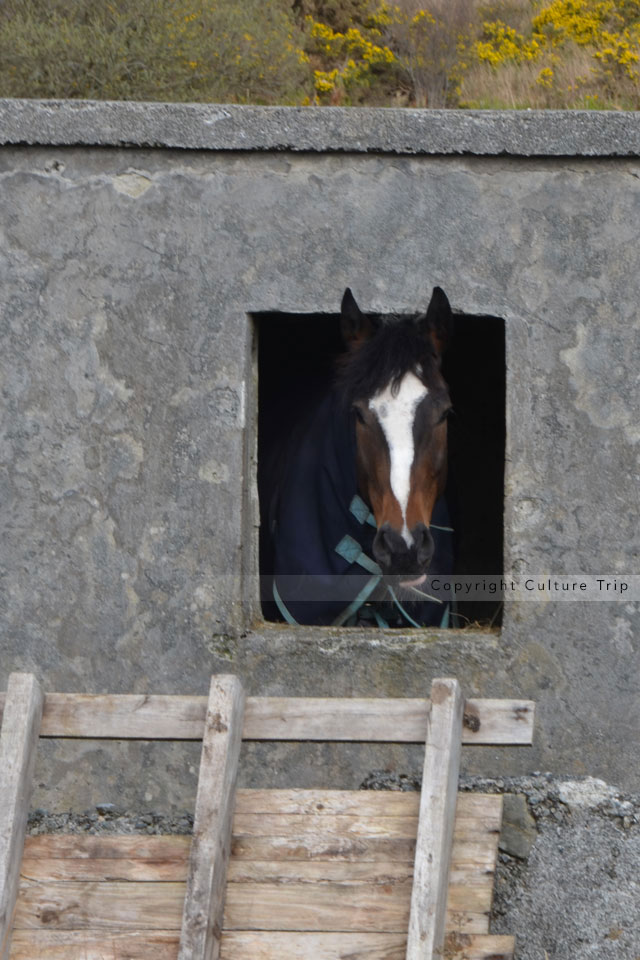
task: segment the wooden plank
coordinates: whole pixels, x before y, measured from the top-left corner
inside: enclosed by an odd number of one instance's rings
[[[411,884],[391,884],[382,887],[369,885],[341,883],[316,885],[298,884],[233,884],[229,886],[224,917],[224,928],[228,930],[241,929],[324,932],[368,932],[372,931],[406,933],[409,919]],[[462,909],[463,904],[459,904],[459,908],[447,916],[448,929],[469,933],[488,933],[488,917],[484,910]]]
[[[246,702],[243,738],[259,740],[322,740],[424,743],[429,701],[424,699],[354,698],[350,699],[316,698],[250,698]],[[202,740],[207,701],[207,697],[155,695],[104,695],[48,693],[45,699],[41,736],[50,737],[161,739]],[[534,706],[533,701],[471,699],[466,702],[463,744],[503,744],[526,745],[532,743]],[[4,698],[0,693],[0,713]]]
[[[24,859],[53,858],[67,859],[71,858],[92,859],[123,858],[123,859],[170,860],[187,861],[191,845],[191,836],[165,835],[154,836],[144,835],[96,835],[76,834],[28,835],[25,840]]]
[[[320,835],[303,838],[256,837],[238,837],[233,840],[233,857],[239,860],[311,860],[315,861],[340,860],[352,862],[374,861],[414,862],[415,852],[415,840],[378,837],[349,838],[327,837]],[[497,843],[488,835],[485,841],[454,843],[453,855],[459,858],[460,863],[472,862],[489,870],[494,869]]]
[[[141,931],[95,930],[77,930],[69,931],[28,929],[15,931],[9,960],[177,960],[179,936],[179,931],[147,930]]]
[[[253,789],[239,788],[236,795],[236,814],[256,814],[337,815],[418,817],[421,794],[417,791],[289,789]],[[494,817],[500,815],[501,795],[464,792],[458,795],[457,817]]]
[[[239,860],[320,860],[375,861],[385,860],[414,862],[416,839],[401,838],[393,839],[382,837],[361,837],[345,838],[319,835],[302,838],[260,837],[234,837],[232,843],[232,856]],[[494,868],[497,840],[488,834],[485,841],[470,841],[461,843],[458,851],[454,842],[453,854],[466,861],[483,862],[487,869]]]
[[[418,817],[420,795],[418,791],[302,789],[297,788],[283,789],[253,789],[239,788],[236,797],[236,814],[328,815],[387,816]],[[465,806],[466,813],[472,813],[472,806]],[[473,797],[489,795],[467,794]]]
[[[335,862],[281,861],[270,862],[266,861],[247,862],[235,861],[230,866],[229,883],[276,883],[307,883],[317,885],[343,883],[357,886],[362,884],[387,886],[399,883],[405,885],[411,882],[412,871],[408,863],[380,862],[348,863],[339,861]]]
[[[208,698],[204,696],[191,696],[132,694],[104,695],[84,694],[46,693],[41,736],[94,738],[201,740],[203,736]]]
[[[342,840],[338,837],[309,837],[301,841],[297,838],[237,838],[234,842],[234,857],[240,861],[252,860],[309,861],[343,861],[350,862],[385,861],[413,863],[416,842],[408,839],[364,838]],[[184,862],[188,859],[191,837],[173,836],[117,836],[55,835],[27,837],[25,843],[25,859],[32,863],[38,859],[140,859]],[[497,838],[488,833],[481,841],[454,841],[452,857],[452,869],[468,870],[473,868],[490,872],[495,864]]]
[[[30,674],[15,673],[9,676],[6,704],[0,736],[0,959],[5,960],[9,955],[12,920],[18,892],[18,883],[25,835],[34,765],[43,705],[43,694],[35,677]]]
[[[339,838],[359,837],[404,838],[415,839],[418,829],[418,817],[355,816],[252,814],[236,814],[233,820],[233,833],[235,841],[241,837],[258,837],[262,836],[303,838],[316,835],[331,836]],[[500,824],[493,819],[469,818],[461,817],[456,819],[455,834],[458,839],[479,839],[484,833],[497,834]]]
[[[411,884],[410,880],[376,884],[329,882],[320,884],[285,882],[272,883],[233,883],[228,885],[222,927],[226,930],[357,931],[368,932],[373,930],[406,934],[410,906]],[[180,930],[186,883],[104,882],[38,882],[22,880],[15,912],[14,930],[87,930]],[[448,929],[466,933],[486,933],[489,927],[485,892],[472,888],[454,888],[446,922]]]
[[[22,880],[15,912],[14,930],[28,929],[71,930],[171,930],[180,931],[186,884],[180,883],[108,882],[38,882]]]
[[[263,740],[318,740],[423,743],[430,705],[428,700],[363,698],[339,699],[307,698],[249,698],[243,738]],[[465,708],[464,743],[531,743],[534,706],[532,702],[501,700],[469,700]]]
[[[241,744],[244,706],[244,693],[240,681],[234,676],[212,676],[203,741],[185,900],[178,960],[218,960],[219,955],[225,892],[227,866],[230,857],[232,824],[239,756]]]
[[[278,882],[316,883],[341,882],[379,884],[401,881],[410,881],[413,875],[412,862],[376,861],[246,861],[232,860],[228,867],[227,883]],[[21,876],[25,881],[94,882],[98,881],[111,882],[129,881],[142,882],[187,882],[187,859],[163,861],[118,858],[98,859],[25,858],[22,863]],[[452,870],[451,886],[482,888],[491,894],[493,873],[478,868],[472,863]]]
[[[409,916],[412,878],[390,878],[376,883],[352,882],[348,880],[313,884],[296,882],[286,878],[273,882],[234,883],[229,885],[225,913],[224,929],[246,929],[334,931],[345,930],[406,932]],[[491,888],[456,886],[450,889],[451,928],[461,929],[473,921],[473,932],[488,933],[488,914],[491,908]]]
[[[248,698],[243,739],[272,740],[318,740],[423,743],[430,705],[428,700],[410,699],[391,699],[253,698]],[[534,705],[531,701],[497,700],[473,700],[466,701],[464,713],[466,719],[462,730],[463,744],[529,744],[532,740]]]
[[[270,933],[266,932],[230,931],[223,934],[221,960],[302,960],[386,960],[404,960],[406,949],[406,935],[379,933]],[[515,944],[511,936],[453,935],[445,949],[444,960],[512,960]]]
[[[221,960],[323,960],[404,960],[407,935],[378,933],[299,933],[228,931],[222,935]],[[43,931],[16,931],[9,960],[106,960],[173,960],[177,959],[178,937],[176,931],[108,931]],[[460,935],[452,934],[445,944],[444,960],[513,960],[514,938],[506,936]]]
[[[301,883],[317,883],[343,881],[366,883],[381,883],[411,880],[413,870],[411,862],[362,862],[350,863],[342,861],[232,861],[228,867],[227,884],[235,883],[295,881]],[[186,882],[187,861],[166,861],[115,859],[65,859],[55,858],[28,859],[24,858],[20,874],[24,880],[53,881],[103,881]]]
[[[234,818],[234,838],[267,836],[304,838],[319,835],[346,839],[352,837],[415,838],[417,833],[418,817],[373,817],[317,815],[237,814]]]
[[[500,699],[470,699],[465,701],[463,717],[462,744],[467,745],[531,745],[533,741],[533,733],[535,714],[535,701]]]
[[[186,856],[181,860],[163,860],[112,858],[99,859],[75,858],[23,858],[21,869],[21,877],[26,881],[62,881],[85,882],[104,881],[175,882],[186,882],[188,861]]]
[[[427,730],[413,886],[406,956],[407,960],[429,960],[441,954],[444,940],[448,882],[452,851],[461,747],[462,720],[464,704],[458,682],[453,679],[437,679],[432,682],[431,695],[431,710]]]
[[[279,933],[240,931],[236,932],[230,931],[223,934],[222,960],[303,960],[369,960],[403,960],[406,944],[406,934],[383,933],[303,933],[297,932]]]
[[[283,883],[292,883],[317,885],[343,883],[353,886],[364,885],[386,887],[396,884],[411,885],[413,874],[412,865],[389,862],[359,863],[331,862],[279,861],[275,862],[261,861],[247,863],[235,861],[230,864],[228,884]],[[469,910],[482,911],[491,906],[492,878],[481,877],[468,871],[457,875],[456,882],[450,886],[456,890],[451,896],[452,909],[466,904],[464,890],[469,890]]]

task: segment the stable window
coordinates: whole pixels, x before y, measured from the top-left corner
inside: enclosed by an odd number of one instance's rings
[[[448,427],[448,475],[447,498],[451,506],[455,531],[455,574],[467,577],[501,576],[503,572],[503,516],[505,433],[505,341],[504,322],[501,318],[455,314],[453,334],[443,362],[443,374],[448,384],[454,408]],[[267,525],[269,510],[265,497],[268,476],[282,459],[295,426],[331,389],[336,362],[343,349],[339,315],[265,313],[255,315],[258,343],[258,485],[261,501],[260,573],[269,569]],[[500,600],[470,601],[458,599],[450,626],[460,628],[476,625],[495,626],[501,622]],[[265,619],[281,619],[270,603],[262,604]]]

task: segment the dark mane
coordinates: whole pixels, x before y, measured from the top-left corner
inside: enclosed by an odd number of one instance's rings
[[[417,317],[386,316],[377,320],[377,329],[371,338],[355,349],[349,350],[339,358],[337,367],[336,386],[346,405],[351,405],[357,400],[369,399],[392,382],[392,388],[398,388],[403,377],[410,371],[415,372],[418,364],[423,368],[421,378],[426,384],[430,378],[431,370],[437,368],[437,361],[430,344],[416,324]]]

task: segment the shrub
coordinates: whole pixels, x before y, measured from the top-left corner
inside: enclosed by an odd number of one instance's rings
[[[306,23],[308,35],[306,49],[316,66],[314,70],[314,83],[316,94],[316,102],[349,103],[357,102],[385,73],[391,76],[396,59],[389,47],[377,43],[377,33],[351,26],[344,32],[336,31],[327,24],[315,21],[309,16]]]
[[[381,5],[377,20],[389,45],[395,53],[413,104],[417,106],[442,107],[456,105],[461,77],[466,67],[465,57],[473,30],[473,0],[434,0],[426,7],[415,0],[400,0],[395,5]]]
[[[189,3],[184,0],[109,0],[102,2],[7,0],[0,9],[0,95],[12,97],[73,98],[263,102],[299,102],[308,92],[308,69],[300,41],[302,35],[294,23],[286,0],[244,0],[242,5],[230,1]]]
[[[554,0],[536,8],[531,3],[528,29],[523,28],[520,18],[520,32],[500,19],[485,21],[482,36],[474,47],[476,62],[469,78],[468,89],[481,89],[486,100],[488,91],[493,106],[581,107],[586,108],[625,107],[637,108],[640,104],[640,0]],[[466,107],[476,105],[475,99],[464,98]],[[536,69],[530,69],[535,61]]]

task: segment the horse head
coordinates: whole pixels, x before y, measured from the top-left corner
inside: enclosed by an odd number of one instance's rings
[[[434,551],[430,525],[434,504],[444,490],[447,470],[447,418],[451,405],[448,389],[441,372],[441,360],[450,332],[452,317],[449,301],[441,289],[435,286],[427,311],[417,316],[386,319],[362,313],[349,289],[344,293],[341,310],[342,335],[348,348],[343,361],[339,382],[355,419],[357,480],[360,495],[371,507],[377,526],[372,552],[385,575],[394,577],[402,587],[416,587],[424,582]]]

